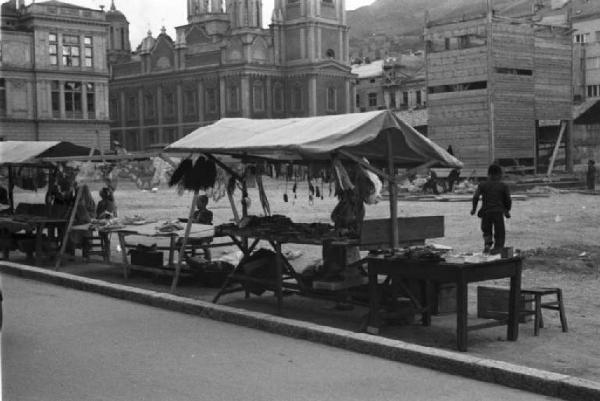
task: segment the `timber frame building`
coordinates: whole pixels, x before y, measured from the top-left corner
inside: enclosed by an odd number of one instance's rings
[[[457,157],[465,163],[465,171],[475,171],[478,176],[485,175],[488,165],[494,161],[506,166],[515,164],[527,167],[531,172],[546,169],[550,156],[542,152],[539,125],[542,120],[558,120],[560,127],[557,140],[565,144],[565,158],[567,170],[572,169],[572,113],[573,97],[572,74],[572,39],[570,27],[545,25],[529,20],[509,18],[488,13],[451,21],[426,22],[425,30],[429,120],[428,137],[443,147],[451,145]]]
[[[121,142],[127,149],[136,150],[161,146],[172,142],[201,126],[225,117],[266,118],[298,117],[345,113],[353,111],[353,76],[349,64],[348,28],[346,24],[345,0],[276,0],[270,29],[262,29],[262,0],[202,0],[187,0],[188,24],[177,27],[174,41],[163,29],[156,38],[149,33],[128,60],[109,53],[109,60],[119,60],[111,65],[110,95],[111,139]],[[125,17],[116,10],[113,3],[107,16],[116,35],[128,26]]]

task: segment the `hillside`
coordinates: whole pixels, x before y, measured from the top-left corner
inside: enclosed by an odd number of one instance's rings
[[[486,8],[486,0],[378,0],[370,5],[347,12],[347,18],[350,29],[351,54],[358,54],[360,49],[381,47],[382,41],[387,42],[384,46],[391,53],[404,50],[422,48],[422,35],[426,10],[431,20],[437,19],[451,15],[457,15],[485,12]],[[509,3],[518,0],[493,0],[494,8],[500,8]]]

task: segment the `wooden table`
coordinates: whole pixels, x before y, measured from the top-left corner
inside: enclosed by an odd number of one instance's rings
[[[467,337],[468,331],[486,328],[501,325],[507,325],[507,340],[516,341],[518,337],[518,311],[521,287],[522,258],[518,257],[478,263],[464,263],[460,264],[380,256],[371,256],[366,259],[368,265],[370,308],[367,331],[373,334],[379,334],[380,286],[378,280],[378,275],[385,275],[393,280],[406,279],[413,279],[420,280],[428,285],[422,286],[425,290],[423,301],[425,307],[422,313],[422,323],[427,326],[431,324],[432,299],[431,282],[456,283],[457,328],[457,348],[461,351],[467,351]],[[510,277],[510,288],[508,320],[500,322],[496,321],[472,326],[468,326],[468,284],[470,283]]]
[[[139,225],[127,225],[123,227],[105,230],[105,232],[116,232],[118,236],[121,252],[124,278],[128,279],[130,269],[149,270],[162,273],[169,272],[175,274],[176,270],[175,256],[175,252],[180,251],[178,239],[183,238],[183,230],[179,230],[171,232],[161,232],[155,229],[159,224],[155,222]],[[160,238],[168,240],[168,245],[164,246],[157,246],[155,249],[159,251],[168,251],[168,260],[167,265],[159,268],[155,267],[142,266],[138,266],[130,264],[127,256],[127,250],[134,248],[138,245],[126,242],[127,236],[141,236],[155,238]],[[198,224],[194,224],[190,237],[192,239],[211,239],[215,237],[212,226]],[[200,246],[211,248],[230,245],[230,243],[218,243],[216,244],[210,243]],[[193,245],[188,242],[189,247]],[[174,281],[176,279],[174,274]]]
[[[253,227],[241,228],[228,226],[230,227],[219,227],[218,232],[222,235],[229,236],[236,245],[243,253],[242,259],[228,277],[220,290],[213,299],[213,303],[217,303],[222,295],[245,290],[248,298],[249,292],[243,288],[243,284],[256,284],[269,291],[273,291],[277,299],[278,312],[282,312],[282,305],[284,290],[291,291],[303,295],[309,295],[318,296],[317,292],[306,286],[299,273],[296,272],[283,253],[281,248],[286,244],[299,244],[323,246],[324,241],[329,241],[338,245],[358,245],[358,239],[348,239],[329,233],[321,237],[315,236],[310,236],[305,233],[294,231],[293,227]],[[268,242],[275,253],[275,278],[257,278],[248,276],[241,271],[247,258],[253,253],[260,241]],[[229,288],[229,284],[234,281],[242,284],[240,288]],[[252,241],[248,241],[251,237]]]
[[[35,231],[35,263],[38,267],[42,264],[43,252],[43,231],[47,228],[52,228],[60,226],[66,226],[68,220],[59,218],[49,218],[38,216],[29,216],[31,217],[17,219],[13,218],[2,218],[0,222],[0,226],[10,232],[14,233],[22,230],[31,232]],[[4,249],[4,256],[8,259],[8,250]]]

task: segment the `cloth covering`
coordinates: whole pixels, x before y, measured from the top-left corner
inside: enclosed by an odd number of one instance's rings
[[[36,163],[35,159],[44,158],[60,157],[79,156],[86,156],[90,154],[91,149],[86,147],[76,145],[72,143],[63,141],[2,141],[0,144],[0,164],[13,164]]]
[[[387,161],[387,153],[388,145],[386,132],[391,131],[395,167],[407,168],[414,167],[430,161],[435,161],[437,165],[449,167],[463,167],[461,162],[389,111],[383,111],[302,118],[268,119],[224,118],[210,125],[199,128],[166,148],[166,152],[193,152],[217,154],[261,157],[266,159],[286,161],[311,160],[331,160],[331,154],[338,150],[346,150],[362,157],[366,157],[371,163]]]

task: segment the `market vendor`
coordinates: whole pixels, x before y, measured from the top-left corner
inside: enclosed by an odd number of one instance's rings
[[[335,228],[344,234],[353,237],[359,237],[365,214],[365,203],[370,204],[377,202],[377,192],[381,190],[381,182],[375,182],[378,178],[361,167],[356,167],[352,172],[352,181],[344,166],[334,162],[334,168],[338,177],[336,194],[339,200],[331,215]],[[342,281],[349,272],[344,271],[347,266],[361,259],[358,246],[342,245],[333,245],[330,240],[323,243],[323,266],[322,279],[336,281]]]

